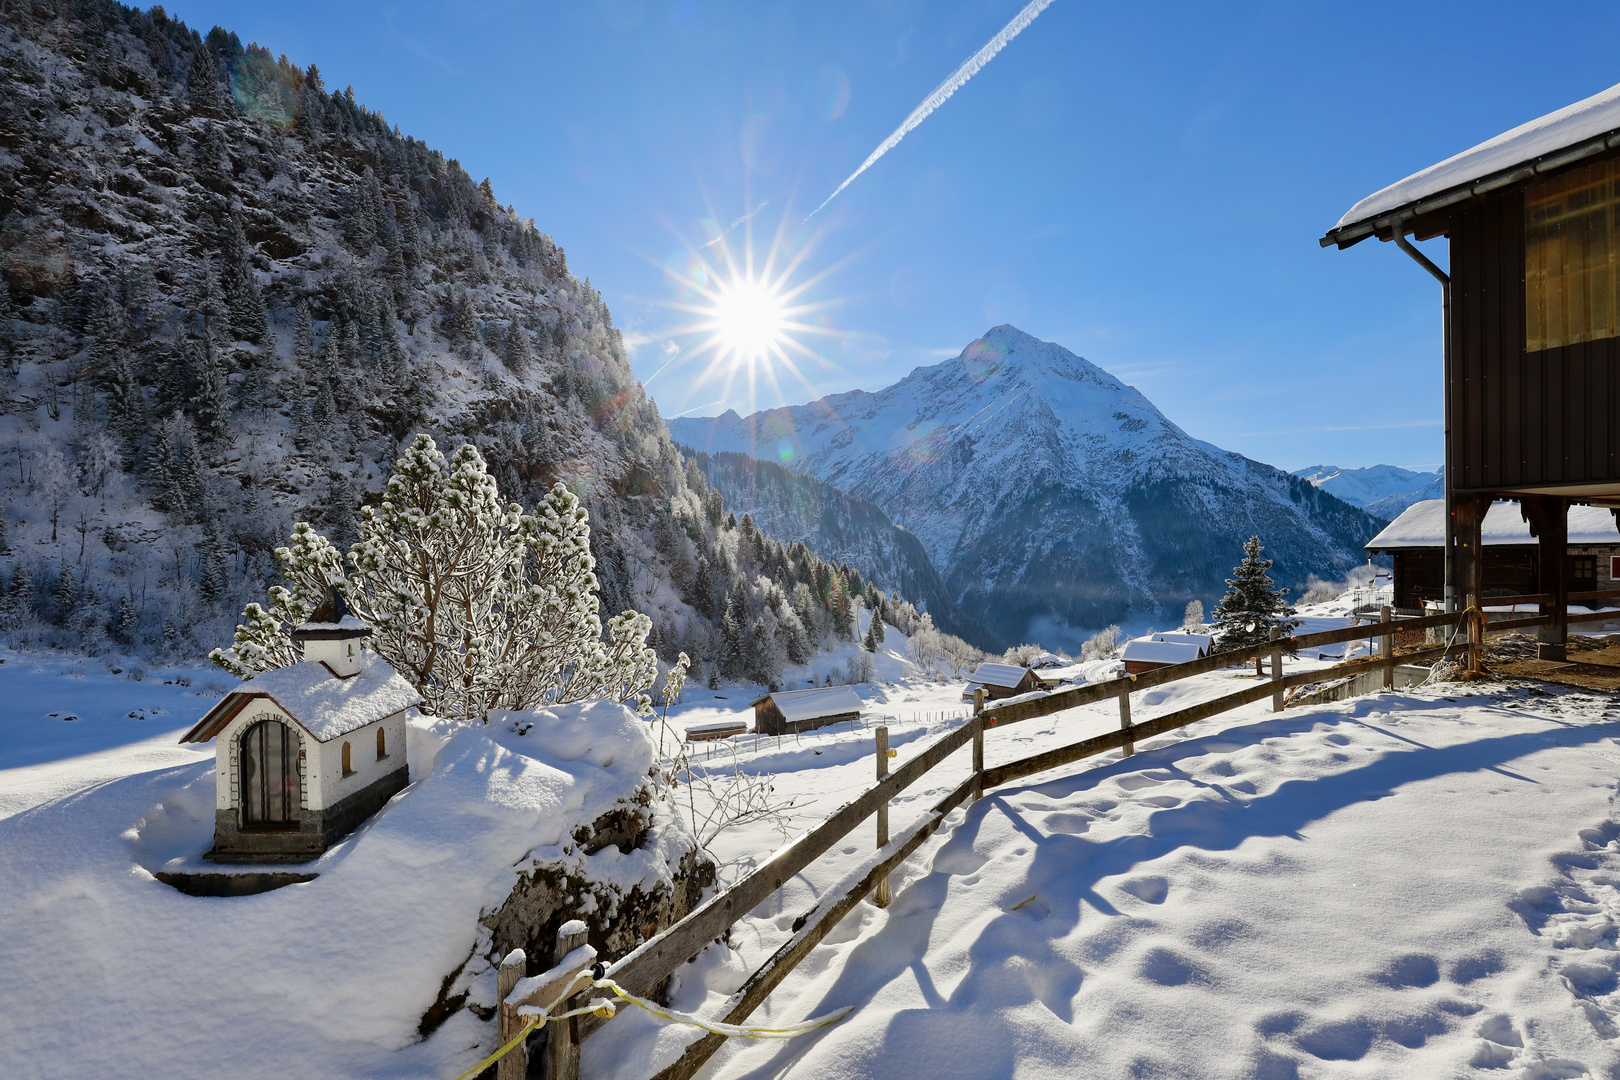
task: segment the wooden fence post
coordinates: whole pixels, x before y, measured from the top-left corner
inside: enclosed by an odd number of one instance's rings
[[[1121,674],[1118,698],[1121,730],[1129,733],[1131,729],[1131,718],[1129,697],[1132,678],[1127,674]],[[1134,741],[1128,737],[1123,746],[1123,757],[1129,757],[1134,755]]]
[[[497,1030],[498,1046],[504,1046],[523,1025],[514,1007],[507,1004],[506,1000],[525,973],[526,955],[523,949],[514,949],[504,957],[498,970],[497,983],[498,1012],[497,1017]],[[524,1080],[527,1074],[527,1053],[526,1040],[517,1045],[496,1064],[496,1080]]]
[[[1272,626],[1270,636],[1273,643],[1271,658],[1272,669],[1271,678],[1273,685],[1272,705],[1274,713],[1284,711],[1285,688],[1283,683],[1282,664],[1283,650],[1280,640],[1282,632],[1278,627]]]
[[[1380,622],[1387,631],[1380,636],[1379,643],[1380,654],[1386,663],[1383,669],[1383,687],[1387,690],[1393,689],[1396,663],[1394,652],[1394,632],[1392,620],[1392,611],[1390,605],[1380,605]]]
[[[546,1080],[578,1080],[580,1049],[577,1017],[548,1021],[545,1066]],[[587,943],[587,923],[576,919],[564,923],[559,929],[557,945],[553,957],[553,964],[560,964],[569,953]],[[563,1012],[573,1008],[580,995],[575,995],[558,1003],[556,1011]]]
[[[1478,609],[1479,599],[1476,594],[1471,593],[1466,596],[1466,606],[1468,610],[1463,616],[1467,621],[1467,651],[1466,670],[1477,673],[1480,669],[1484,619],[1483,612]]]
[[[971,722],[975,725],[972,753],[972,766],[975,778],[975,783],[972,799],[976,801],[984,796],[984,723],[982,714],[976,714]]]
[[[880,782],[889,775],[888,763],[889,757],[888,732],[887,727],[878,727],[876,731],[876,775]],[[876,809],[876,846],[880,849],[889,842],[889,803],[885,801]],[[879,881],[873,895],[875,905],[883,909],[890,904],[890,884],[888,876],[884,875]]]

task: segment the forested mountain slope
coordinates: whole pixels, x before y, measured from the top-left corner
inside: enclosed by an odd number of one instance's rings
[[[662,656],[684,647],[707,666],[770,680],[772,665],[848,632],[855,597],[872,591],[858,573],[742,526],[677,451],[633,373],[600,294],[570,271],[562,248],[459,166],[304,69],[217,27],[204,38],[155,7],[149,13],[98,0],[8,2],[0,23],[0,369],[0,619],[11,642],[190,657],[227,642],[237,610],[275,578],[272,550],[304,518],[347,545],[359,505],[377,498],[404,440],[418,430],[481,448],[506,497],[530,506],[557,479],[571,485],[590,509],[604,610],[648,611]],[[728,611],[735,624],[728,644],[720,632]]]
[[[873,502],[921,540],[955,600],[970,611],[982,611],[991,632],[1007,639],[1058,642],[1112,622],[1177,619],[1187,599],[1217,600],[1249,534],[1262,535],[1280,581],[1294,586],[1312,573],[1333,577],[1362,560],[1360,545],[1376,533],[1379,521],[1295,476],[1191,438],[1140,393],[1074,353],[1009,326],[997,326],[945,363],[916,369],[898,383],[875,393],[855,391],[753,415],[673,420],[674,437],[698,449],[763,455]]]
[[[918,537],[894,524],[876,503],[843,492],[813,477],[791,471],[778,464],[727,450],[713,455],[686,449],[694,463],[735,512],[748,514],[765,533],[787,540],[799,540],[823,556],[858,568],[877,587],[895,592],[927,611],[938,628],[961,637],[981,648],[998,652],[1007,645],[990,635],[977,619],[954,602]]]

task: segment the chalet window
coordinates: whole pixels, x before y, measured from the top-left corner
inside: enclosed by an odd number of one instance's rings
[[[1597,588],[1596,577],[1596,557],[1588,555],[1570,555],[1570,581],[1569,588],[1571,592],[1593,591]]]
[[[351,754],[351,746],[349,742],[344,742],[341,747],[341,768],[342,776],[346,777],[353,774]]]
[[[1569,170],[1527,189],[1525,205],[1525,245],[1526,351],[1534,352],[1570,344],[1620,336],[1620,213],[1620,180],[1612,160]]]
[[[254,724],[244,733],[240,748],[240,789],[242,825],[252,827],[286,828],[298,826],[301,801],[301,779],[298,766],[299,745],[297,735],[287,726],[273,719],[265,719]]]
[[[1611,556],[1610,577],[1611,581],[1620,581],[1620,556]]]
[[[387,757],[385,731],[379,726],[376,735],[376,754],[378,761]]]

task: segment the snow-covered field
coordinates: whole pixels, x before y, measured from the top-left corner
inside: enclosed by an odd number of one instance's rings
[[[997,791],[953,818],[895,877],[892,907],[861,906],[784,984],[755,1019],[791,1021],[854,1004],[856,1013],[833,1029],[786,1043],[737,1043],[722,1050],[704,1076],[1243,1077],[1615,1076],[1620,1067],[1615,921],[1620,915],[1620,712],[1606,696],[1522,686],[1441,685],[1272,715],[1260,703],[1096,761]],[[190,899],[150,879],[143,866],[206,837],[210,757],[173,741],[213,700],[187,688],[7,654],[0,674],[0,894],[0,1072],[9,1077],[235,1076],[450,1077],[490,1048],[492,1034],[464,1016],[417,1043],[398,1021],[446,950],[432,926],[441,877],[544,830],[544,822],[499,814],[476,824],[406,820],[409,792],[349,843],[317,882],[251,898]],[[808,827],[873,782],[872,732],[866,727],[777,739],[734,738],[712,747],[713,764],[775,774],[779,794],[799,800],[790,828]],[[680,973],[675,1006],[711,1012],[788,934],[793,919],[872,850],[870,822]],[[896,672],[895,682],[859,688],[905,762],[962,715],[961,683],[925,683]],[[585,1045],[585,1076],[638,1079],[673,1057],[688,1034],[629,1010]],[[1114,727],[1112,704],[1008,726],[986,739],[991,765]],[[1134,695],[1138,720],[1246,685],[1231,670]],[[721,833],[713,845],[733,880],[781,842],[777,828],[762,822]],[[691,692],[669,717],[674,728],[734,715],[755,695],[730,687]],[[967,772],[965,751],[895,801],[894,828],[914,820]],[[151,809],[178,790],[196,795],[197,821],[171,809],[161,836]],[[380,898],[374,883],[404,861],[421,892]],[[459,757],[450,764],[480,778],[494,801],[512,779]],[[449,838],[459,827],[478,855],[419,845],[413,836]],[[411,767],[419,775],[434,747],[418,746]]]

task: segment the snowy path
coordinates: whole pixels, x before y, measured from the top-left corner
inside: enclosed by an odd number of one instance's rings
[[[1504,1066],[1530,1077],[1612,1075],[1618,1066],[1615,921],[1620,915],[1620,826],[1611,803],[1620,769],[1620,711],[1606,698],[1518,689],[1450,700],[1436,690],[1372,697],[1272,718],[1258,705],[1155,742],[1128,763],[1114,757],[1057,779],[999,790],[948,825],[895,879],[895,903],[885,912],[863,905],[757,1014],[790,1021],[852,1004],[858,1012],[828,1033],[784,1044],[732,1044],[707,1067],[706,1077],[850,1076],[1345,1077],[1500,1075]],[[680,1008],[709,1009],[786,936],[791,919],[842,871],[832,858],[734,933],[730,949],[714,948],[698,960],[676,996]],[[674,1055],[681,1037],[627,1017],[587,1044],[588,1075],[634,1077]],[[856,762],[809,770],[824,796]],[[843,853],[850,862],[870,850],[864,834]]]

